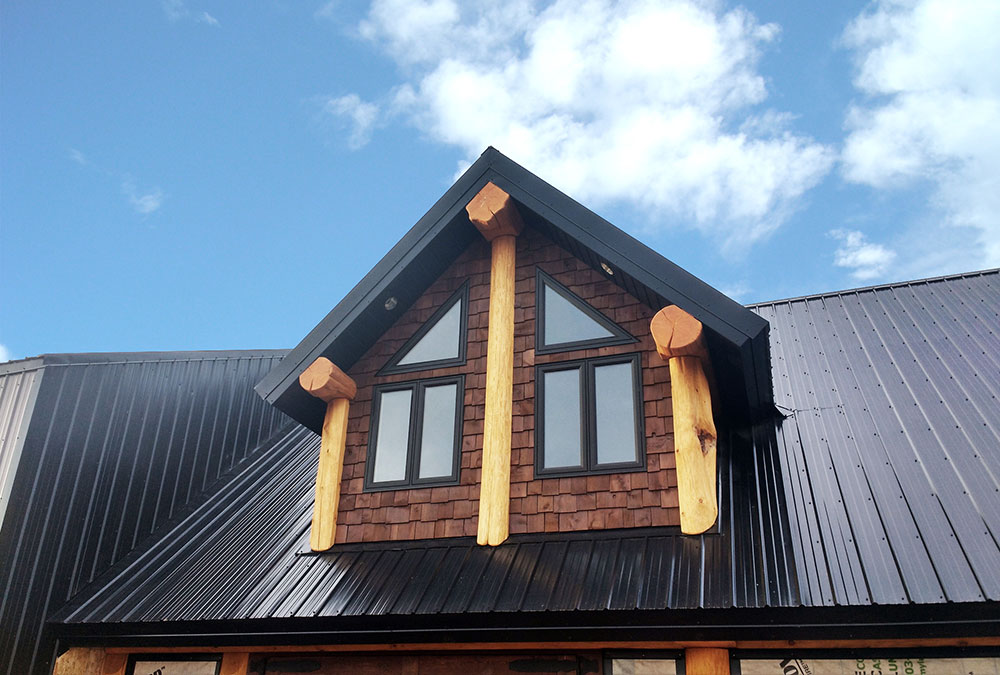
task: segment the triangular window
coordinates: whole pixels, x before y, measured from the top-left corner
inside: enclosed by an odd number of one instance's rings
[[[430,369],[464,364],[466,359],[466,334],[469,285],[467,281],[459,290],[454,293],[396,353],[380,371],[379,375]]]
[[[536,278],[536,352],[547,353],[636,342],[634,337],[557,281],[539,269]]]

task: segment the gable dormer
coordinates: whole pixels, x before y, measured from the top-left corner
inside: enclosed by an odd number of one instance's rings
[[[681,526],[686,480],[678,461],[681,444],[712,461],[698,468],[696,507],[707,507],[696,533],[715,522],[714,414],[728,423],[744,423],[770,408],[766,323],[490,148],[364,279],[256,388],[269,402],[314,430],[329,428],[333,401],[311,395],[298,379],[321,358],[357,386],[357,394],[336,435],[343,444],[321,501],[330,505],[330,543],[477,535],[480,543],[500,544],[508,534],[650,526]],[[694,397],[672,394],[672,380],[683,380]],[[683,404],[683,434],[677,431],[677,405]],[[660,336],[651,326],[660,311]]]

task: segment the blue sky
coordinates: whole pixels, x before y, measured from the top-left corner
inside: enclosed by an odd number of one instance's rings
[[[741,303],[1000,266],[1000,3],[945,0],[810,3],[671,0],[639,2],[335,2],[155,0],[112,3],[13,2],[0,5],[0,360],[56,352],[293,347],[490,144]]]

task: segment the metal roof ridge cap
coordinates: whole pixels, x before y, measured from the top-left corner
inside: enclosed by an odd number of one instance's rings
[[[277,389],[287,387],[294,371],[304,364],[309,355],[334,333],[336,329],[357,312],[359,307],[367,306],[371,301],[370,295],[409,257],[415,256],[422,246],[411,245],[403,246],[405,240],[411,235],[421,244],[443,220],[445,215],[456,206],[472,187],[458,191],[459,184],[466,179],[474,186],[493,169],[493,157],[486,154],[491,150],[498,152],[490,147],[466,171],[414,224],[352,288],[300,342],[287,353],[286,358],[292,355],[309,340],[313,341],[307,351],[289,371],[271,384],[271,374],[283,367],[281,362],[261,379],[254,388],[262,398],[272,403],[271,397]],[[318,332],[323,325],[356,291],[359,295],[350,307],[345,307],[343,316],[326,330]],[[432,221],[424,222],[440,205],[442,213]],[[391,262],[386,261],[398,249],[400,253],[399,258]],[[384,262],[386,266],[379,276],[372,277]],[[456,194],[449,200],[445,201],[454,189]],[[361,293],[362,286],[368,287],[367,292]],[[480,170],[473,173],[482,160]]]
[[[829,291],[751,303],[743,306],[752,311],[758,307],[765,307],[809,300],[819,299],[905,287],[923,284],[951,281],[967,278],[982,277],[1000,273],[1000,268],[989,268],[980,270],[907,280]]]

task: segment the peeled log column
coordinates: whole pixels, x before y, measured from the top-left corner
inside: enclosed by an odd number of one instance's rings
[[[706,373],[708,354],[704,341],[701,323],[678,307],[672,305],[660,310],[651,322],[651,332],[659,354],[668,361],[670,370],[675,454],[682,533],[699,534],[712,527],[718,516],[716,489],[716,464],[717,434],[713,419],[710,390]]]
[[[685,652],[685,671],[687,675],[730,675],[729,658],[729,653],[727,649],[713,648],[687,648]]]
[[[477,540],[480,545],[499,545],[509,536],[509,510],[512,413],[515,253],[517,235],[523,228],[523,223],[510,196],[492,183],[488,183],[466,207],[470,219],[492,246],[492,253],[482,471]]]
[[[310,535],[310,548],[315,551],[325,551],[334,544],[339,503],[349,409],[349,401],[356,395],[357,387],[353,380],[334,364],[324,357],[319,357],[300,375],[299,381],[304,390],[327,403],[322,432],[320,455],[316,482],[313,517]]]

